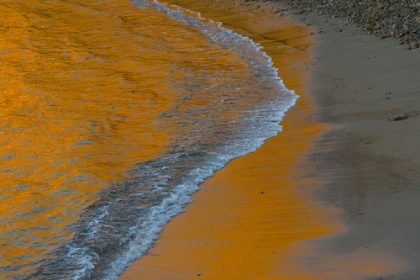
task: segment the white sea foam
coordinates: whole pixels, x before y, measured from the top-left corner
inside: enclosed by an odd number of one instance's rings
[[[202,18],[200,14],[178,7],[164,5],[156,1],[152,2],[133,0],[134,4],[140,8],[149,7],[166,14],[172,19],[197,28],[211,40],[225,47],[233,49],[239,53],[262,79],[275,83],[279,93],[278,98],[272,100],[262,108],[257,108],[249,112],[249,117],[244,121],[249,125],[247,134],[242,135],[238,131],[238,137],[222,144],[219,152],[212,154],[206,164],[192,170],[182,183],[175,187],[172,193],[159,204],[148,209],[146,214],[137,219],[126,235],[119,240],[120,245],[129,243],[128,249],[113,262],[103,276],[106,280],[117,279],[119,275],[128,268],[133,261],[142,257],[153,245],[160,235],[164,226],[175,216],[183,212],[185,205],[192,202],[191,195],[199,189],[199,185],[207,178],[214,175],[215,171],[221,169],[232,159],[254,152],[269,138],[274,136],[281,131],[282,127],[278,124],[282,119],[286,111],[295,104],[297,97],[294,92],[286,89],[283,82],[278,76],[278,70],[274,67],[271,58],[262,51],[262,46],[256,44],[249,38],[242,36],[222,27],[223,24]],[[85,279],[96,266],[98,256],[91,250],[73,247],[69,249],[68,257],[78,255],[80,268],[74,274],[74,279]],[[101,220],[107,216],[108,212],[104,209],[87,227],[88,235],[95,236]],[[159,186],[155,185],[154,189],[159,190]]]

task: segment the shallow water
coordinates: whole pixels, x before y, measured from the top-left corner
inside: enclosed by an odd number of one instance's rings
[[[0,1],[0,67],[0,113],[2,124],[0,131],[0,174],[2,181],[0,195],[2,203],[0,214],[0,263],[2,278],[19,279],[113,279],[135,259],[141,257],[158,237],[162,227],[190,201],[189,195],[198,190],[198,185],[233,158],[252,152],[266,139],[282,130],[278,123],[286,110],[295,103],[296,96],[284,87],[268,57],[251,41],[193,13],[147,1],[110,0],[34,1]]]

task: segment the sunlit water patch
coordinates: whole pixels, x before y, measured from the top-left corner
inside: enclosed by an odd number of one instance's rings
[[[0,1],[0,115],[2,123],[0,130],[0,198],[0,263],[2,278],[19,279],[114,279],[136,258],[141,257],[153,244],[165,224],[187,204],[200,183],[232,159],[256,150],[266,139],[281,131],[278,124],[284,113],[295,102],[296,96],[285,89],[269,59],[251,40],[240,36],[192,13],[145,1],[108,0],[36,1]]]

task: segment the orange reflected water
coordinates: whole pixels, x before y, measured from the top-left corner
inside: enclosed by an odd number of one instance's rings
[[[229,1],[164,0],[200,13],[202,16],[217,21],[263,45],[265,50],[272,58],[287,86],[295,90],[301,96],[296,106],[290,110],[282,123],[284,131],[268,141],[256,152],[233,161],[203,184],[200,191],[193,196],[194,202],[186,207],[186,213],[176,217],[166,226],[161,238],[148,254],[136,262],[118,279],[313,279],[377,279],[404,269],[401,259],[381,251],[373,252],[363,248],[349,252],[338,252],[326,246],[327,237],[344,231],[346,227],[338,218],[337,209],[318,203],[314,195],[325,178],[313,175],[312,166],[305,159],[319,137],[328,127],[315,121],[316,108],[309,94],[312,90],[308,87],[312,58],[309,47],[316,42],[310,27],[294,23],[276,13],[280,7],[260,2]]]
[[[151,40],[140,40],[138,36],[140,28],[126,21],[140,21],[142,14],[123,1],[101,5],[96,1],[58,1],[50,2],[28,1],[14,1],[0,4],[1,48],[0,93],[0,114],[2,123],[0,155],[2,159],[0,168],[2,183],[1,187],[2,203],[0,207],[2,255],[1,266],[20,265],[24,262],[31,262],[43,257],[51,247],[46,248],[44,243],[55,244],[61,239],[70,239],[72,234],[66,228],[76,221],[81,211],[95,200],[97,192],[108,185],[122,180],[134,163],[147,160],[162,152],[169,139],[164,130],[157,130],[153,122],[154,118],[168,107],[174,98],[164,83],[157,87],[153,84],[168,77],[170,62],[163,63],[160,67],[142,59],[147,55],[149,60],[161,56],[158,50],[141,53],[138,48],[149,49],[156,44]]]
[[[148,161],[164,153],[174,140],[173,135],[182,125],[159,120],[159,115],[174,107],[193,106],[204,109],[210,106],[209,100],[202,98],[190,99],[189,103],[178,103],[179,98],[186,98],[194,89],[178,89],[188,79],[204,83],[210,82],[194,72],[203,71],[203,75],[217,75],[229,70],[239,79],[249,72],[247,66],[236,53],[209,42],[203,34],[150,9],[138,9],[127,0],[78,0],[68,1],[2,0],[0,6],[0,127],[0,195],[2,203],[0,207],[0,265],[5,277],[30,273],[36,268],[34,262],[54,257],[52,251],[70,240],[74,234],[71,226],[79,220],[85,208],[97,201],[101,190],[122,182],[129,177],[127,171],[133,170],[135,164]],[[224,110],[221,114],[232,116],[239,114],[236,110]],[[221,86],[226,82],[213,79],[213,86]],[[204,94],[206,88],[200,87],[197,92]],[[196,117],[206,118],[204,114]]]

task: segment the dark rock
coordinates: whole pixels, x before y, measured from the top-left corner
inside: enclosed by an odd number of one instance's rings
[[[389,121],[397,121],[404,120],[408,118],[408,115],[403,113],[400,114],[396,115],[395,115],[389,118]]]

